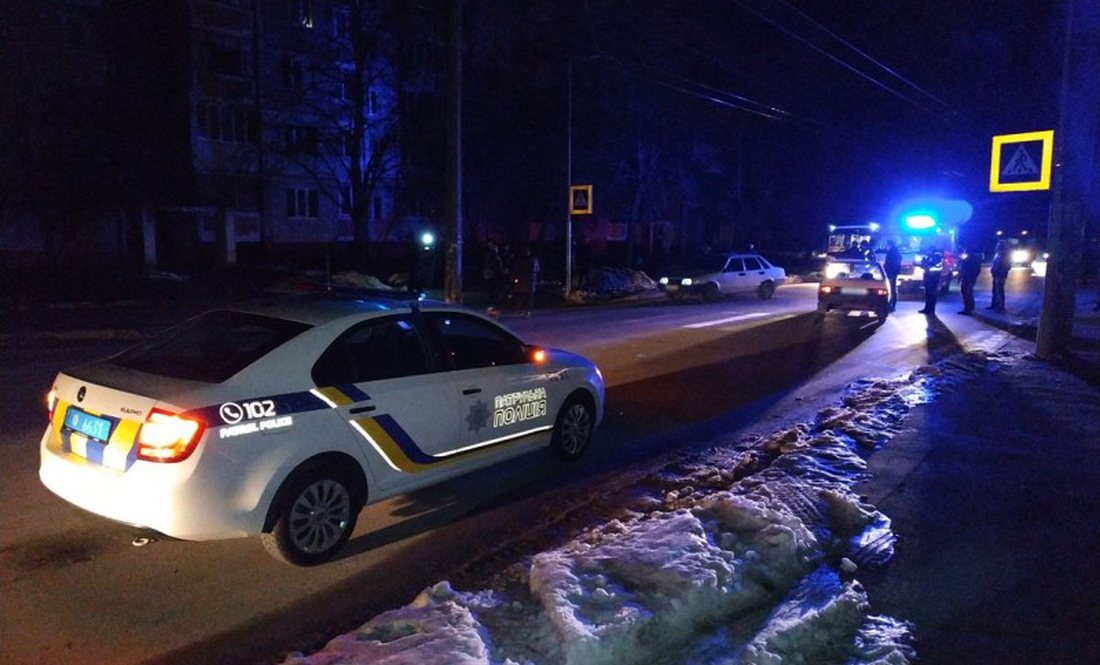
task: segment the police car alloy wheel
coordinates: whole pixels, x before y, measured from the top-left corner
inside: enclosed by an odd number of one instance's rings
[[[319,465],[314,469],[309,469],[288,481],[287,490],[272,508],[274,525],[270,532],[262,534],[263,543],[268,552],[278,559],[291,564],[307,566],[323,563],[331,559],[349,538],[354,529],[362,503],[350,482],[339,473],[334,473]]]
[[[551,447],[552,452],[561,459],[572,462],[582,456],[592,436],[594,419],[591,407],[582,399],[578,397],[572,397],[565,404],[559,413],[555,426]]]

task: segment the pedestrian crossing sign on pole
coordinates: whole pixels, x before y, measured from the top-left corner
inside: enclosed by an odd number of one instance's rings
[[[990,192],[1046,190],[1050,189],[1054,130],[993,136],[990,176]]]
[[[575,185],[570,187],[570,215],[592,215],[592,185]]]

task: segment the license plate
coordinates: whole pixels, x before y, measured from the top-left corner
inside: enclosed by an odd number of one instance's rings
[[[841,287],[841,293],[845,295],[853,295],[862,296],[867,295],[867,289],[863,288],[851,287]]]
[[[64,421],[65,427],[93,439],[103,442],[108,441],[110,436],[111,422],[104,418],[94,416],[74,407],[70,407],[66,413]]]

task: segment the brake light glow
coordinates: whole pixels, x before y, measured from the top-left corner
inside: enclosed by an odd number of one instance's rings
[[[873,295],[882,296],[887,296],[889,292],[885,289],[880,288],[878,289],[873,289],[872,292]]]
[[[48,393],[46,397],[46,403],[49,421],[52,422],[58,399],[56,387],[53,387]]]
[[[138,446],[137,457],[145,461],[169,463],[183,461],[192,454],[206,426],[199,421],[166,411],[154,408],[150,412],[138,435]]]
[[[543,363],[546,359],[546,353],[543,349],[539,348],[532,349],[531,358],[533,363],[538,364]]]
[[[820,292],[824,294],[829,294],[833,292],[835,287],[824,285],[823,284],[820,288]]]

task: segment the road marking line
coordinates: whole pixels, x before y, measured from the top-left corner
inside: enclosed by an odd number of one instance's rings
[[[729,317],[721,319],[691,324],[687,324],[681,327],[692,329],[697,329],[725,324],[765,316],[769,314],[765,312],[757,312]]]

